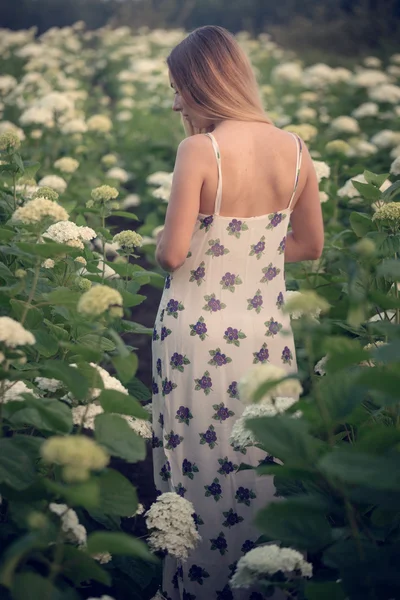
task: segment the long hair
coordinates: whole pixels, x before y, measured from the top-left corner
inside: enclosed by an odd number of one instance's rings
[[[254,72],[247,56],[231,33],[219,26],[205,26],[196,29],[174,48],[167,59],[167,64],[179,92],[189,107],[206,120],[210,120],[210,126],[206,131],[212,130],[212,121],[223,120],[255,121],[272,124],[271,120],[265,112]],[[192,135],[201,131],[195,129],[191,123],[183,119],[184,126],[187,134]]]

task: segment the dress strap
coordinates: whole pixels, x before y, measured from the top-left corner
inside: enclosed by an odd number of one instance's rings
[[[300,138],[296,135],[292,133],[293,137],[295,138],[297,151],[297,158],[295,176],[294,187],[293,191],[288,207],[288,209],[290,209],[297,190],[302,160],[302,143]]]
[[[217,161],[218,171],[218,184],[215,202],[214,209],[214,214],[219,215],[220,210],[221,206],[222,194],[222,180],[221,161],[221,157],[219,147],[217,142],[214,136],[210,133],[204,134],[210,138],[213,146]]]

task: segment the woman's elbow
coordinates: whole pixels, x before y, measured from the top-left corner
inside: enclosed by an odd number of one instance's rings
[[[156,257],[157,261],[164,270],[168,272],[172,272],[178,269],[183,263],[185,259],[175,254],[167,254],[165,255],[157,255]]]
[[[321,240],[309,245],[307,249],[307,253],[308,255],[307,259],[310,260],[316,260],[320,258],[322,254],[324,246],[324,241],[323,239]]]

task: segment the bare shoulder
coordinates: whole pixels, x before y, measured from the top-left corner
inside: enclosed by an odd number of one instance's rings
[[[195,155],[197,154],[200,155],[204,153],[204,151],[211,143],[208,137],[204,134],[196,134],[186,138],[180,142],[178,149],[178,153],[183,154],[181,153]]]

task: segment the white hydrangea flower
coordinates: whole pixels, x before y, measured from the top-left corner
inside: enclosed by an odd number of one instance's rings
[[[400,144],[400,132],[388,129],[384,129],[374,135],[371,139],[371,143],[375,144],[379,149],[384,149],[396,146]]]
[[[63,172],[68,173],[74,173],[77,169],[79,166],[79,161],[71,157],[63,157],[55,161],[54,166],[56,168]]]
[[[61,125],[60,129],[61,133],[66,135],[69,134],[85,133],[88,131],[88,127],[84,119],[80,118],[74,118],[67,121]]]
[[[18,222],[29,225],[38,223],[46,218],[50,219],[55,222],[62,220],[67,220],[69,216],[65,209],[55,201],[50,200],[47,198],[38,197],[28,201],[25,205],[20,207],[15,210],[11,218],[13,222]]]
[[[400,154],[392,163],[390,169],[390,173],[396,176],[399,176],[400,174]]]
[[[122,202],[122,208],[125,209],[138,206],[140,205],[141,201],[140,197],[136,194],[128,194],[130,195],[126,196]]]
[[[99,553],[92,555],[92,558],[101,564],[105,564],[109,563],[112,559],[112,555],[108,552],[101,552],[103,553]]]
[[[172,183],[173,173],[172,173],[161,171],[154,173],[147,177],[146,182],[150,185],[163,187],[161,186],[170,186]]]
[[[130,175],[127,171],[120,167],[113,167],[106,172],[106,176],[110,178],[116,179],[122,183],[126,182],[130,179]]]
[[[193,504],[178,494],[171,492],[167,492],[160,495],[145,514],[147,527],[150,532],[148,541],[151,549],[155,551],[159,550],[163,550],[167,551],[169,555],[184,561],[188,558],[189,551],[192,550],[201,539],[192,516],[195,512]]]
[[[0,342],[3,342],[7,347],[14,348],[17,346],[32,345],[36,343],[36,340],[33,334],[25,329],[19,322],[7,316],[0,317]]]
[[[369,98],[374,101],[378,102],[396,104],[400,103],[400,87],[392,84],[388,83],[373,88],[368,91]]]
[[[241,416],[235,421],[228,441],[235,447],[244,448],[255,445],[257,443],[257,439],[254,433],[246,427],[246,420],[251,418],[268,416],[268,417],[283,413],[298,400],[291,397],[278,397],[273,400],[269,397],[267,402],[252,404],[246,406]]]
[[[280,82],[285,83],[301,83],[303,75],[303,70],[300,64],[296,62],[285,62],[287,63],[282,63],[273,68],[271,75],[271,81],[278,83]]]
[[[79,523],[77,515],[75,511],[64,504],[50,503],[48,508],[56,515],[60,516],[62,529],[68,540],[81,546],[85,546],[87,541],[87,533],[85,527]]]
[[[352,182],[354,180],[358,182],[366,184],[367,182],[363,174],[360,174],[346,181],[346,183],[338,190],[337,194],[341,197],[356,198],[360,196],[360,192],[356,189]],[[391,184],[390,180],[386,180],[379,189],[384,192]]]
[[[87,126],[89,131],[96,131],[102,133],[106,133],[110,132],[113,126],[111,119],[107,115],[97,114],[90,117],[87,121]]]
[[[372,56],[366,56],[364,60],[364,65],[369,68],[374,68],[378,69],[382,66],[382,62],[378,57]]]
[[[4,404],[10,401],[21,401],[25,400],[20,395],[25,393],[35,395],[32,389],[27,387],[27,385],[22,381],[14,381],[4,380],[4,394],[2,398],[0,398],[0,403]]]
[[[326,375],[326,369],[325,371],[326,364],[328,360],[328,355],[327,355],[323,357],[315,364],[314,371],[317,375],[323,376]]]
[[[366,157],[371,156],[377,153],[378,149],[376,145],[372,144],[372,143],[362,139],[358,139],[354,141],[351,141],[351,145],[347,155],[349,156]]]
[[[95,417],[104,412],[102,407],[94,403],[90,403],[89,405],[80,405],[72,408],[73,423],[80,426],[83,420],[83,425],[86,429],[95,430]],[[151,439],[153,431],[151,424],[149,421],[142,419],[138,419],[134,417],[126,415],[119,414],[117,415],[127,421],[128,424],[134,432],[144,439]]]
[[[308,106],[303,106],[298,109],[295,114],[298,120],[305,122],[315,120],[317,117],[317,113],[316,109],[313,108]]]
[[[376,103],[372,102],[365,102],[357,107],[357,108],[353,110],[352,115],[354,117],[357,119],[368,117],[375,116],[379,113],[379,107]]]
[[[41,187],[45,187],[43,186],[49,187],[53,189],[60,194],[61,194],[66,190],[67,186],[67,182],[61,177],[57,175],[47,175],[41,179],[37,184]]]
[[[374,88],[381,85],[389,83],[389,79],[387,74],[379,70],[366,69],[362,69],[357,73],[355,74],[351,81],[352,84],[358,87]]]
[[[55,264],[55,262],[54,260],[49,258],[50,259],[47,259],[41,263],[42,268],[50,269],[54,268]]]
[[[52,378],[40,377],[35,378],[35,382],[40,390],[52,393],[63,387],[63,383],[60,381],[56,379]]]
[[[248,588],[255,584],[260,580],[267,579],[278,572],[282,572],[286,578],[291,579],[298,578],[299,576],[308,578],[312,577],[312,564],[306,561],[301,553],[296,550],[289,548],[284,548],[273,544],[256,547],[239,559],[236,571],[229,582],[232,588]]]
[[[74,222],[63,220],[65,221],[60,221],[50,226],[43,235],[44,236],[58,243],[66,243],[77,240],[80,241],[89,241],[96,237],[96,232],[89,227],[83,226],[77,226]]]
[[[326,162],[317,160],[312,160],[313,163],[317,177],[318,181],[319,184],[323,178],[329,178],[331,170],[329,165]]]
[[[239,398],[245,404],[252,404],[255,393],[262,384],[272,381],[284,380],[270,388],[260,399],[259,403],[270,405],[277,398],[293,398],[297,400],[303,390],[300,382],[296,379],[284,379],[287,375],[286,371],[282,368],[274,365],[266,364],[257,364],[252,366],[240,380],[238,384]]]
[[[53,113],[49,108],[34,106],[32,106],[24,111],[19,118],[19,121],[22,126],[35,125],[39,124],[51,128],[54,126],[54,120]]]
[[[390,158],[394,159],[400,156],[400,145],[398,145],[391,150],[390,154]]]
[[[391,63],[400,65],[400,53],[393,53],[395,54],[391,55],[390,60]]]
[[[333,119],[331,123],[331,127],[334,131],[338,132],[349,133],[359,133],[360,129],[358,121],[354,118],[349,116],[340,116],[334,119]]]
[[[329,197],[327,193],[323,191],[320,191],[319,194],[320,202],[321,204],[327,202],[329,199]]]

